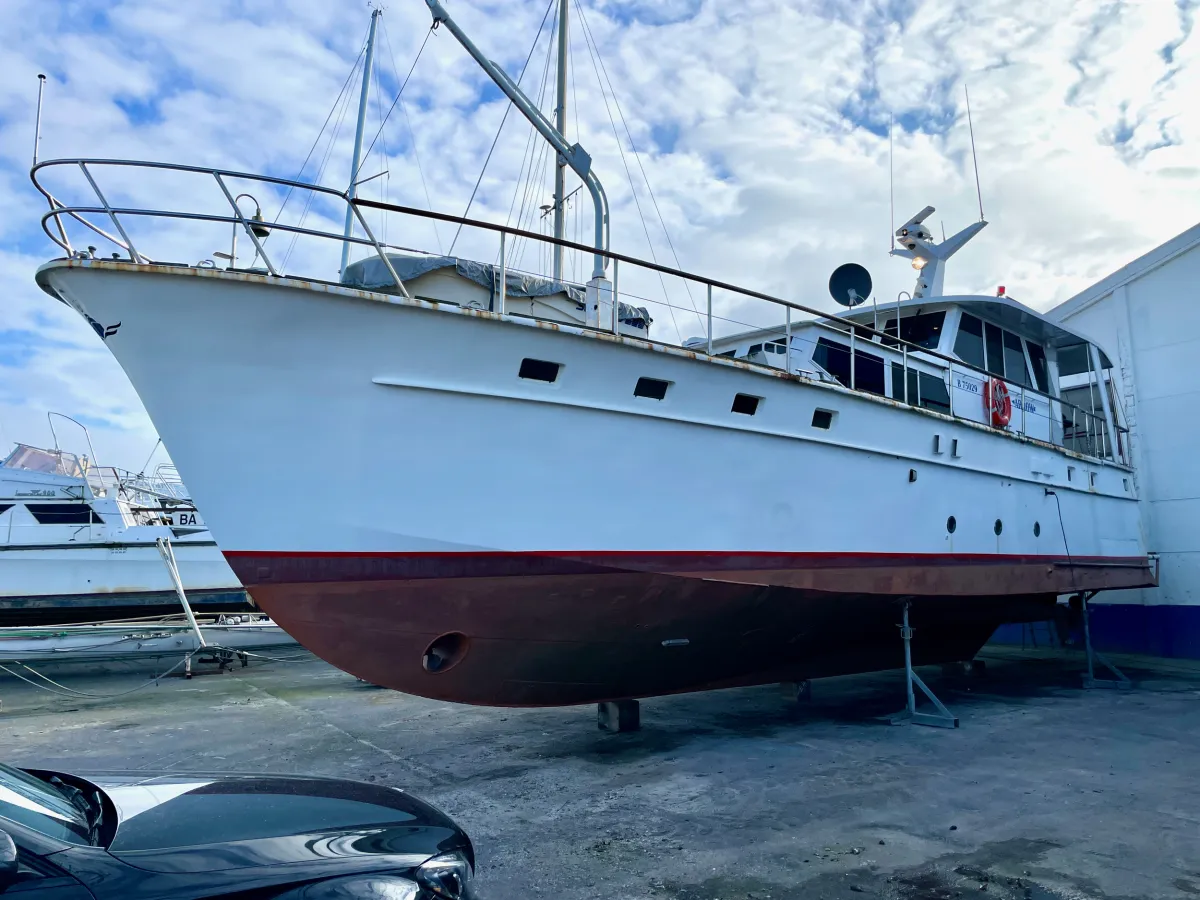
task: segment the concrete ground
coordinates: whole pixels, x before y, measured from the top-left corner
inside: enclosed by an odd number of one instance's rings
[[[1030,654],[989,657],[987,675],[971,678],[921,670],[962,722],[960,730],[888,726],[872,718],[902,704],[898,673],[819,681],[809,707],[795,713],[773,686],[644,701],[640,733],[612,735],[597,731],[594,708],[499,710],[454,706],[377,689],[309,658],[183,680],[176,679],[106,702],[46,695],[0,672],[0,760],[70,768],[286,772],[342,776],[399,785],[438,804],[468,829],[480,853],[479,888],[486,898],[661,898],[665,900],[809,900],[996,898],[1189,898],[1200,896],[1200,667],[1129,660],[1138,687],[1131,691],[1080,690],[1078,657]],[[110,695],[129,689],[145,679],[144,663],[88,674],[61,665],[52,674],[69,688]]]

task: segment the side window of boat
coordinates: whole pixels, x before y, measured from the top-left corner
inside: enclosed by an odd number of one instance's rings
[[[0,516],[1,516],[14,506],[11,504],[6,504],[0,503]]]
[[[848,346],[825,338],[820,338],[813,354],[813,361],[845,386],[850,387],[850,355]],[[881,395],[885,395],[884,374],[884,362],[882,357],[856,350],[854,355],[855,359],[855,385],[856,389]]]
[[[88,504],[68,503],[49,503],[45,504],[26,504],[27,508],[39,524],[70,524],[74,525],[103,524],[103,520]]]
[[[1007,380],[1026,386],[1031,386],[1023,350],[1021,337],[1008,331],[1003,331],[1004,367]]]
[[[955,344],[954,351],[957,356],[968,364],[982,369],[984,365],[983,324],[978,318],[968,314],[962,313]]]
[[[1048,369],[1045,351],[1041,345],[1027,340],[1026,342],[1036,381],[1037,389],[1044,393],[1048,393]]]
[[[1002,378],[1005,377],[1003,340],[1003,331],[1000,327],[984,322],[985,332],[986,370],[992,374]]]
[[[911,405],[946,413],[950,411],[949,393],[945,382],[942,377],[910,368],[908,371],[907,402]],[[892,362],[892,398],[898,400],[905,400],[903,364]]]
[[[900,338],[926,349],[936,350],[939,345],[945,318],[945,310],[935,312],[918,314],[900,318]],[[885,333],[896,333],[896,319],[887,319],[883,329]],[[881,342],[886,346],[896,346],[895,340],[889,342],[885,339]]]

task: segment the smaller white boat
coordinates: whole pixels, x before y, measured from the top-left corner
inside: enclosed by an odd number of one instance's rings
[[[113,467],[98,467],[89,456],[19,444],[0,464],[0,626],[43,625],[177,614],[181,606],[156,543],[160,538],[171,542],[184,588],[197,613],[241,612],[253,609],[173,467],[160,467],[152,475],[135,474]]]
[[[248,652],[267,651],[295,644],[294,640],[263,614],[219,616],[213,623],[197,625],[204,640],[203,648],[195,629],[186,621],[161,621],[118,624],[92,624],[59,626],[0,628],[0,663],[101,662],[164,657],[180,657],[204,650],[227,657]]]

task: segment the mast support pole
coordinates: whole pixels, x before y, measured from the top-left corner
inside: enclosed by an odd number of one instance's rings
[[[583,181],[592,197],[595,210],[594,263],[593,278],[603,278],[607,266],[606,253],[609,241],[609,226],[608,203],[603,187],[591,168],[591,158],[579,144],[571,145],[558,129],[554,127],[503,69],[488,59],[449,15],[440,0],[426,0],[436,26],[442,23],[484,71],[566,163]]]
[[[347,192],[347,205],[344,234],[346,239],[343,244],[339,274],[344,274],[349,261],[350,243],[354,221],[354,215],[352,202],[355,197],[361,160],[361,152],[368,106],[368,97],[378,17],[382,14],[382,9],[374,9],[372,14],[364,62],[364,69],[360,97],[349,185]]]
[[[559,5],[556,128],[559,134],[565,136],[567,121],[567,75],[569,44],[569,0],[558,0]],[[564,240],[565,214],[565,170],[568,161],[559,153],[556,157],[553,222],[555,240]],[[553,246],[553,277],[556,282],[561,282],[563,277],[563,248],[558,243]]]

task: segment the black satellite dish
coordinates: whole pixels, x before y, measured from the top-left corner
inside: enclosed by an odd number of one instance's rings
[[[846,263],[834,270],[829,281],[829,291],[832,297],[838,304],[851,308],[865,302],[872,292],[872,279],[866,268],[856,263]]]

